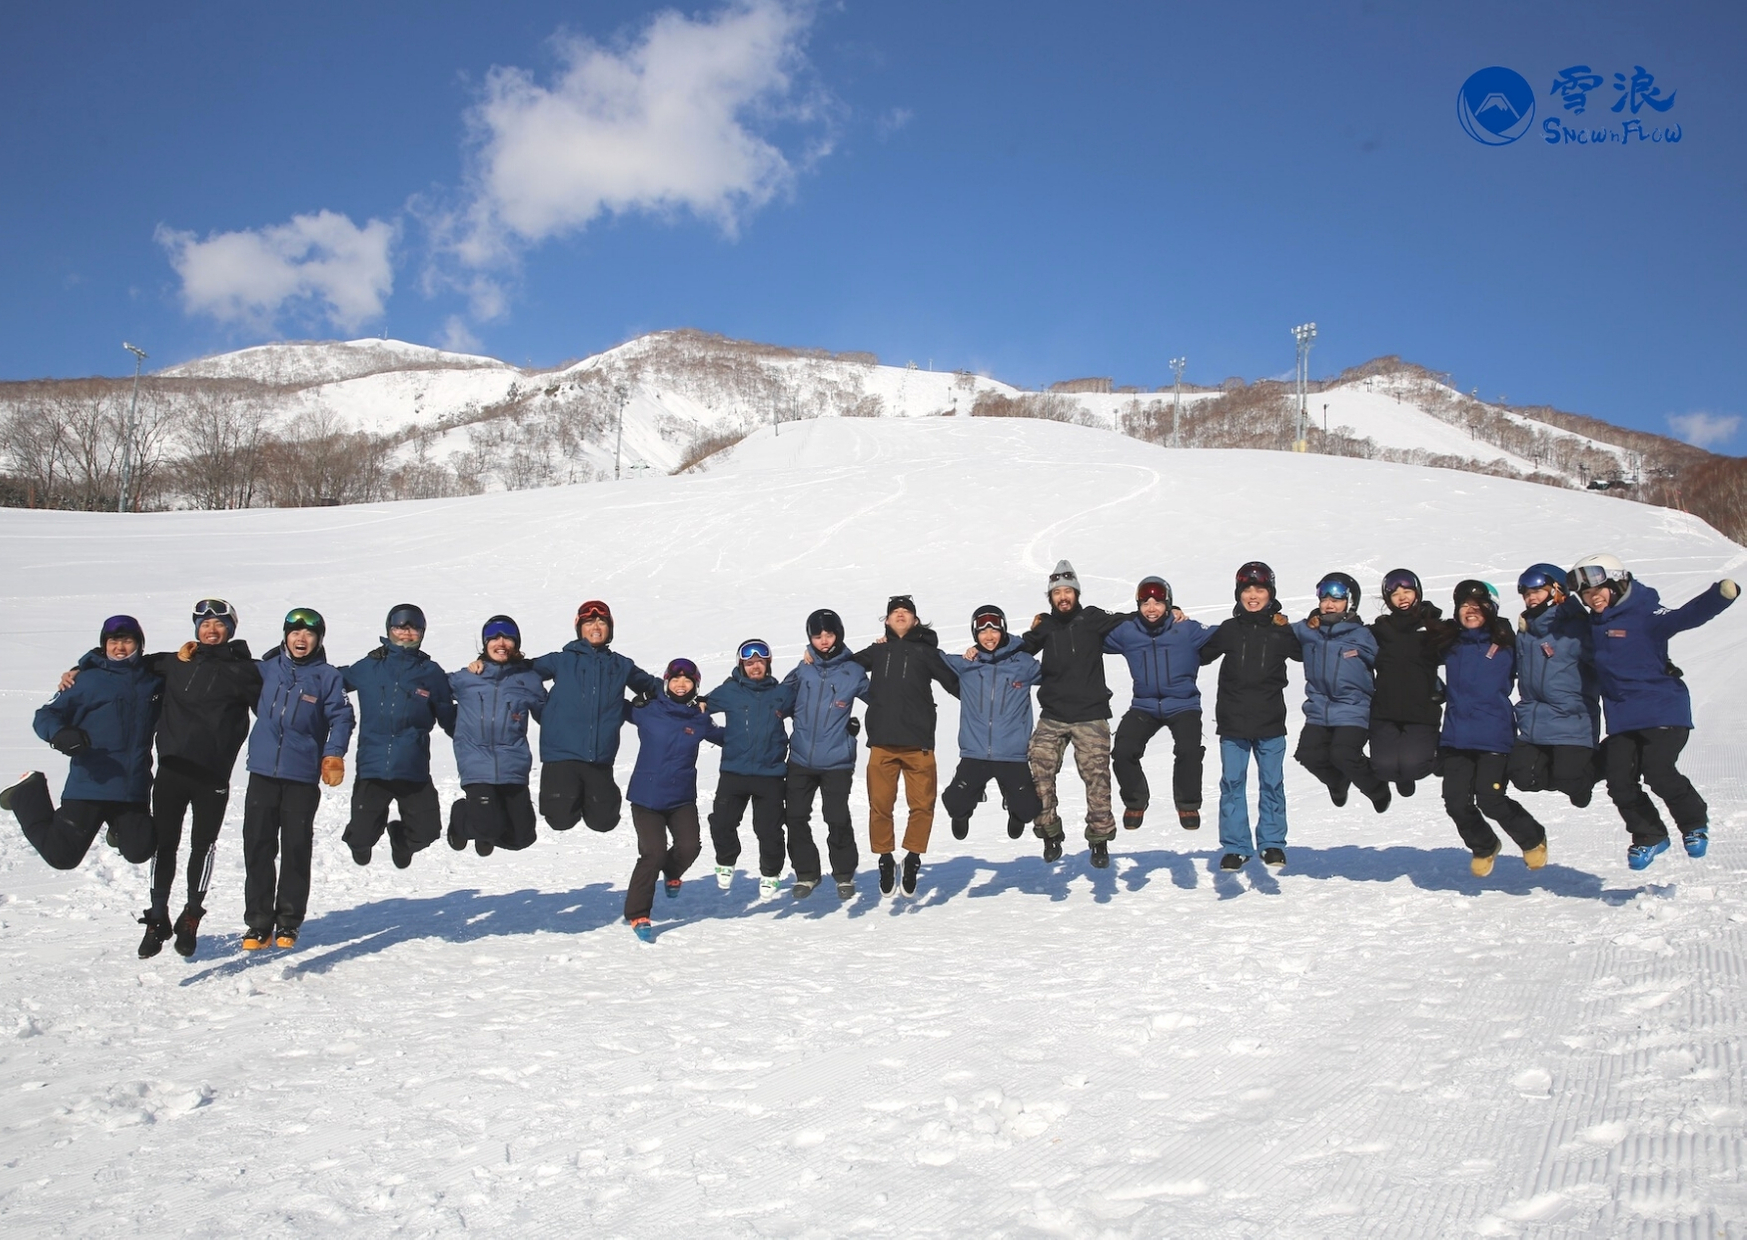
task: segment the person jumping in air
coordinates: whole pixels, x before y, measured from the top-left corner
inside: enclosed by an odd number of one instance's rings
[[[1240,871],[1259,847],[1264,865],[1277,871],[1286,865],[1287,818],[1283,776],[1288,715],[1284,697],[1288,661],[1302,659],[1300,643],[1277,603],[1275,573],[1266,563],[1251,560],[1236,570],[1233,616],[1223,622],[1199,653],[1203,665],[1222,658],[1216,701],[1216,725],[1221,751],[1220,817],[1221,871]],[[1258,775],[1258,817],[1252,836],[1247,801],[1247,771],[1253,753]]]
[[[736,666],[728,679],[705,697],[705,710],[725,716],[725,735],[718,782],[709,821],[718,886],[728,889],[741,849],[739,827],[749,803],[759,855],[760,895],[773,897],[779,889],[786,856],[783,829],[789,738],[782,719],[794,708],[795,688],[771,675],[771,647],[764,639],[749,639],[738,646]],[[808,895],[819,880],[813,875],[804,892],[798,870],[795,897]]]
[[[1133,699],[1116,730],[1111,762],[1124,808],[1123,827],[1139,828],[1150,803],[1150,788],[1141,763],[1150,740],[1162,729],[1168,729],[1173,739],[1173,800],[1180,825],[1187,830],[1199,829],[1205,747],[1202,742],[1202,710],[1197,681],[1200,650],[1217,630],[1176,614],[1170,584],[1158,576],[1147,576],[1136,587],[1137,612],[1110,631],[1104,640],[1104,651],[1125,656],[1133,683]]]
[[[245,864],[245,930],[241,945],[245,951],[294,947],[307,910],[313,843],[313,820],[320,803],[320,786],[337,787],[344,781],[346,752],[356,721],[341,672],[327,662],[323,645],[326,621],[315,609],[299,607],[286,613],[281,646],[260,661],[262,687],[248,744],[246,765],[250,775],[245,797],[243,829]]]
[[[1439,621],[1442,610],[1425,599],[1419,577],[1409,569],[1393,569],[1383,577],[1382,593],[1386,611],[1372,622],[1370,630],[1377,643],[1374,692],[1369,723],[1370,766],[1380,778],[1393,783],[1399,796],[1412,797],[1417,783],[1434,773],[1445,692],[1438,678],[1439,660],[1430,643],[1426,625]]]
[[[991,778],[997,783],[1008,815],[1007,833],[1017,840],[1043,808],[1029,767],[1028,747],[1032,729],[1031,687],[1041,680],[1041,670],[1035,659],[1024,651],[1021,639],[1009,635],[1004,611],[989,603],[972,612],[972,634],[978,650],[974,657],[951,655],[947,663],[958,676],[960,708],[958,737],[960,761],[953,778],[941,795],[955,839],[967,838],[970,819]]]
[[[1345,806],[1351,788],[1356,787],[1380,814],[1391,804],[1389,784],[1376,774],[1365,754],[1375,688],[1373,669],[1377,653],[1377,639],[1358,617],[1360,586],[1349,574],[1337,572],[1326,575],[1317,585],[1318,610],[1307,619],[1292,626],[1300,642],[1305,669],[1305,722],[1295,754],[1296,760],[1326,785],[1336,807]]]
[[[810,614],[805,625],[810,648],[783,682],[795,690],[785,793],[789,856],[796,876],[794,896],[802,899],[821,880],[821,858],[810,827],[812,803],[817,794],[826,828],[829,863],[840,901],[853,898],[859,857],[849,807],[860,724],[851,711],[856,698],[867,698],[868,674],[845,647],[842,618],[830,609],[819,609]]]
[[[1657,590],[1635,580],[1616,556],[1599,552],[1580,560],[1572,569],[1567,583],[1590,610],[1596,672],[1608,733],[1604,754],[1608,794],[1632,835],[1627,864],[1634,870],[1643,870],[1670,845],[1668,830],[1642,783],[1666,803],[1690,857],[1704,857],[1708,847],[1708,805],[1675,764],[1694,727],[1690,697],[1681,672],[1668,658],[1668,643],[1673,636],[1706,623],[1728,608],[1740,594],[1737,582],[1725,578],[1677,609],[1663,609]]]
[[[408,869],[415,853],[431,845],[442,832],[441,806],[430,773],[430,734],[436,725],[452,736],[457,712],[447,673],[420,648],[426,632],[426,617],[418,606],[405,602],[390,609],[378,647],[343,671],[345,687],[358,694],[358,741],[350,820],[343,836],[357,865],[369,865],[374,845],[387,833],[394,867]],[[399,818],[389,820],[390,805],[398,805]]]
[[[1597,754],[1602,714],[1594,672],[1593,640],[1587,614],[1580,601],[1565,592],[1566,571],[1545,562],[1531,566],[1518,577],[1518,592],[1525,606],[1518,620],[1516,639],[1518,701],[1514,710],[1518,737],[1508,765],[1511,783],[1524,793],[1553,789],[1565,794],[1575,808],[1588,807],[1601,772]]]
[[[548,697],[541,677],[521,652],[520,630],[513,618],[499,614],[488,619],[481,629],[482,659],[450,675],[449,682],[455,698],[454,752],[463,796],[452,804],[446,839],[451,848],[461,852],[471,840],[478,856],[489,856],[497,848],[513,851],[528,848],[536,839],[536,815],[529,792],[532,757],[527,735],[529,717],[540,720]]]
[[[629,882],[624,907],[625,919],[642,942],[653,942],[652,905],[657,878],[663,878],[666,895],[672,899],[680,893],[683,875],[701,852],[696,770],[699,747],[706,741],[722,746],[727,733],[710,719],[696,695],[701,673],[691,659],[677,658],[668,663],[660,691],[652,695],[642,695],[622,707],[623,716],[638,729],[640,744],[628,790],[639,855]]]
[[[1437,622],[1431,638],[1443,661],[1448,697],[1439,750],[1445,809],[1472,855],[1470,872],[1481,878],[1491,874],[1502,844],[1487,818],[1498,824],[1522,850],[1529,869],[1540,869],[1547,863],[1548,843],[1544,827],[1522,806],[1506,794],[1508,761],[1516,736],[1511,696],[1516,657],[1515,635],[1509,624],[1499,618],[1492,588],[1484,582],[1472,579],[1459,582],[1453,593],[1454,620]]]

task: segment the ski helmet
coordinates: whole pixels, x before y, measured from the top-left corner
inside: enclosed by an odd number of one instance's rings
[[[1568,588],[1573,592],[1604,586],[1611,592],[1612,602],[1616,604],[1624,599],[1630,590],[1633,577],[1618,558],[1608,553],[1595,553],[1578,560],[1567,577]]]
[[[1567,571],[1549,563],[1542,562],[1532,565],[1521,573],[1517,581],[1517,591],[1520,595],[1535,589],[1549,589],[1553,592],[1552,601],[1556,603],[1563,600],[1566,594]]]
[[[488,619],[482,627],[481,634],[482,646],[494,638],[506,638],[512,642],[519,652],[521,644],[521,636],[519,627],[514,619],[506,615],[498,614]]]
[[[1333,572],[1324,576],[1316,585],[1316,595],[1319,600],[1326,598],[1346,599],[1349,613],[1357,611],[1361,596],[1360,586],[1354,578],[1344,572]]]
[[[1004,638],[1008,631],[1005,613],[998,605],[987,604],[974,609],[972,620],[972,636],[974,641],[984,631],[992,629],[998,631]]]
[[[1495,617],[1498,613],[1496,590],[1488,583],[1478,579],[1465,579],[1456,586],[1453,592],[1453,606],[1458,611],[1466,603],[1472,602],[1479,606],[1489,619]]]
[[[313,608],[299,607],[289,610],[284,619],[282,632],[288,634],[297,629],[306,629],[315,633],[319,643],[325,640],[325,621],[321,614]]]
[[[742,642],[737,649],[737,660],[742,664],[755,659],[763,660],[767,665],[771,662],[772,654],[770,644],[763,639],[753,638]]]
[[[1168,611],[1173,605],[1173,595],[1171,585],[1160,576],[1147,576],[1138,583],[1135,595],[1136,604],[1152,599],[1163,603]]]
[[[138,647],[144,648],[143,629],[138,620],[129,615],[122,614],[109,617],[103,623],[100,630],[100,646],[104,645],[112,637],[131,637]]]
[[[663,679],[664,683],[681,676],[688,678],[696,685],[701,681],[701,674],[696,664],[688,658],[679,657],[671,660],[664,671]]]
[[[614,623],[610,607],[603,601],[596,599],[584,601],[578,608],[574,628],[580,639],[581,626],[585,621],[596,620],[604,621],[607,628],[607,636],[606,641],[610,643],[613,639]]]
[[[200,625],[207,619],[217,619],[225,625],[228,640],[234,637],[241,616],[234,607],[223,599],[208,598],[197,601],[192,610],[192,620],[197,636]]]
[[[834,610],[822,608],[814,611],[806,618],[806,633],[809,640],[823,633],[830,632],[834,637],[838,645],[844,641],[844,627],[840,616]]]
[[[416,629],[422,637],[427,627],[425,614],[416,604],[403,603],[395,606],[388,612],[385,622],[385,629],[392,629],[398,627],[410,627]]]
[[[1414,591],[1416,604],[1424,599],[1424,588],[1416,573],[1404,568],[1397,568],[1389,571],[1382,580],[1381,593],[1385,604],[1393,609],[1392,595],[1398,590],[1404,587]]]
[[[1258,560],[1244,563],[1237,571],[1235,579],[1234,600],[1240,600],[1243,590],[1251,586],[1260,586],[1266,590],[1271,601],[1276,597],[1276,577],[1274,571],[1265,563]]]

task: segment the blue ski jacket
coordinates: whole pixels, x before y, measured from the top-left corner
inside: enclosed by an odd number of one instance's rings
[[[1656,590],[1634,581],[1623,600],[1589,617],[1593,635],[1595,668],[1609,735],[1655,727],[1693,727],[1689,690],[1668,658],[1668,642],[1672,636],[1703,624],[1720,614],[1733,602],[1723,597],[1718,583],[1677,609],[1663,608]]]
[[[1160,719],[1202,707],[1197,681],[1200,665],[1199,652],[1217,630],[1192,619],[1177,620],[1168,610],[1156,625],[1150,625],[1138,612],[1104,636],[1103,651],[1124,655],[1133,681],[1132,709]]]
[[[617,755],[624,716],[626,687],[637,693],[661,695],[662,683],[627,657],[578,639],[558,651],[531,660],[533,669],[552,684],[541,724],[540,755],[542,762],[573,760],[610,764]]]
[[[1024,650],[1022,639],[1009,634],[993,653],[979,649],[973,660],[956,653],[946,656],[947,665],[959,676],[960,706],[958,737],[960,757],[1000,762],[1025,762],[1033,726],[1032,687],[1040,683],[1042,674],[1039,662]]]
[[[633,805],[662,812],[697,800],[697,752],[705,740],[722,746],[726,736],[724,728],[713,722],[696,703],[679,703],[664,691],[640,705],[624,703],[622,713],[639,731],[639,749],[626,795]]]
[[[461,784],[527,785],[531,776],[532,756],[527,737],[529,717],[540,720],[548,697],[542,678],[524,658],[501,664],[485,660],[481,671],[460,670],[448,676],[455,698],[454,751]]]
[[[344,757],[356,722],[341,671],[327,663],[321,646],[301,663],[295,662],[282,645],[260,661],[262,689],[248,743],[246,767],[252,773],[308,784],[318,783],[322,757]]]
[[[828,658],[812,651],[812,662],[800,662],[782,682],[796,691],[792,706],[793,723],[789,754],[795,766],[821,771],[851,769],[856,765],[856,740],[848,731],[854,699],[867,697],[869,686],[868,672],[842,643]]]
[[[789,738],[782,719],[792,711],[796,697],[795,687],[786,681],[779,682],[771,674],[756,682],[737,666],[727,680],[707,695],[707,711],[725,716],[725,737],[719,770],[728,773],[751,776],[781,776],[786,773]]]
[[[356,777],[365,779],[429,781],[430,775],[430,734],[437,725],[453,737],[457,709],[447,673],[423,651],[396,646],[383,637],[378,649],[343,670],[345,688],[358,694]]]
[[[1601,720],[1599,699],[1593,664],[1593,639],[1584,606],[1573,596],[1557,606],[1549,606],[1533,617],[1524,612],[1516,639],[1518,701],[1514,712],[1520,739],[1530,744],[1595,747],[1599,739]]]
[[[1318,614],[1315,626],[1304,620],[1291,625],[1300,642],[1305,670],[1305,695],[1303,710],[1308,723],[1330,728],[1341,727],[1369,728],[1375,685],[1374,668],[1378,650],[1377,638],[1354,613]]]
[[[1460,629],[1450,647],[1443,654],[1447,695],[1440,741],[1444,747],[1507,754],[1514,746],[1516,736],[1511,697],[1515,668],[1515,642],[1500,643],[1490,626],[1476,629]]]
[[[151,746],[161,704],[162,680],[147,670],[140,651],[123,660],[110,660],[97,648],[78,660],[79,674],[73,685],[36,711],[32,727],[45,742],[64,728],[79,728],[90,738],[89,746],[69,758],[69,772],[62,794],[65,799],[147,803],[152,781]]]

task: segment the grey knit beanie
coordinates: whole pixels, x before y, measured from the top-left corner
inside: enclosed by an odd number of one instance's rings
[[[1073,589],[1077,597],[1082,593],[1079,580],[1070,562],[1061,558],[1050,575],[1046,592],[1046,597],[1058,588],[1065,587]]]

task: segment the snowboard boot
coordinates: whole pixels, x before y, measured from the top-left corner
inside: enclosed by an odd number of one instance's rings
[[[474,849],[477,855],[481,857],[491,856],[495,849],[495,844],[491,841],[483,839],[476,839],[474,842]]]
[[[1490,854],[1474,854],[1471,859],[1471,873],[1476,877],[1484,878],[1489,876],[1493,870],[1499,850],[1496,846]]]
[[[167,917],[167,913],[149,909],[139,921],[146,929],[138,948],[139,959],[148,959],[158,955],[164,943],[172,937],[172,930]]]
[[[370,864],[372,857],[372,847],[350,844],[350,852],[353,860],[359,866],[364,867]]]
[[[1108,867],[1110,863],[1107,840],[1095,840],[1090,842],[1089,849],[1089,861],[1093,868],[1103,869]]]
[[[1052,863],[1060,860],[1063,854],[1064,835],[1059,834],[1044,837],[1043,846],[1043,858],[1046,863]]]
[[[203,907],[193,904],[187,904],[176,920],[173,927],[175,951],[184,958],[191,958],[195,953],[197,945],[197,933],[199,924],[204,912]]]
[[[1414,796],[1416,785],[1414,780],[1406,779],[1396,781],[1395,787],[1398,794],[1405,799]]]
[[[818,887],[818,879],[802,878],[797,877],[792,888],[792,898],[798,900],[807,898]]]
[[[1007,825],[1007,832],[1010,838],[1016,840],[1022,837],[1028,824],[1026,820],[1010,815]]]
[[[1219,868],[1223,871],[1240,871],[1249,859],[1248,855],[1233,853],[1225,853],[1221,859]]]
[[[951,831],[954,838],[961,840],[967,838],[969,829],[969,818],[951,818]]]
[[[276,931],[274,937],[274,944],[277,949],[290,949],[296,946],[298,939],[299,931],[295,928],[280,927]]]
[[[1332,803],[1337,807],[1344,807],[1348,802],[1350,787],[1350,783],[1344,781],[1338,784],[1330,786],[1328,790]]]
[[[32,793],[27,790],[27,786],[39,787],[46,795],[46,778],[42,772],[25,772],[16,783],[0,791],[0,811],[14,811],[14,797],[22,793],[27,799]]]
[[[853,877],[835,879],[836,891],[840,901],[847,901],[853,898],[857,892]]]
[[[1275,872],[1285,869],[1287,863],[1286,854],[1282,848],[1276,847],[1270,847],[1262,851],[1261,858],[1264,865]]]
[[[388,823],[387,832],[390,844],[392,862],[395,868],[403,870],[409,868],[412,862],[413,849],[405,842],[403,828],[399,820]]]
[[[26,773],[17,783],[0,792],[0,809],[11,810],[23,826],[45,825],[53,821],[55,811],[44,773],[38,771]]]
[[[1542,841],[1535,846],[1524,851],[1524,860],[1527,867],[1531,870],[1537,870],[1544,867],[1547,863],[1548,857],[1548,841],[1544,836]]]
[[[464,823],[465,799],[455,801],[452,807],[449,823],[445,835],[446,842],[454,851],[465,851],[468,840]]]
[[[241,940],[242,951],[257,951],[266,948],[272,941],[272,930],[258,930],[251,928],[246,928]]]
[[[1386,782],[1379,786],[1378,790],[1369,797],[1377,813],[1385,813],[1391,805],[1391,792]]]

